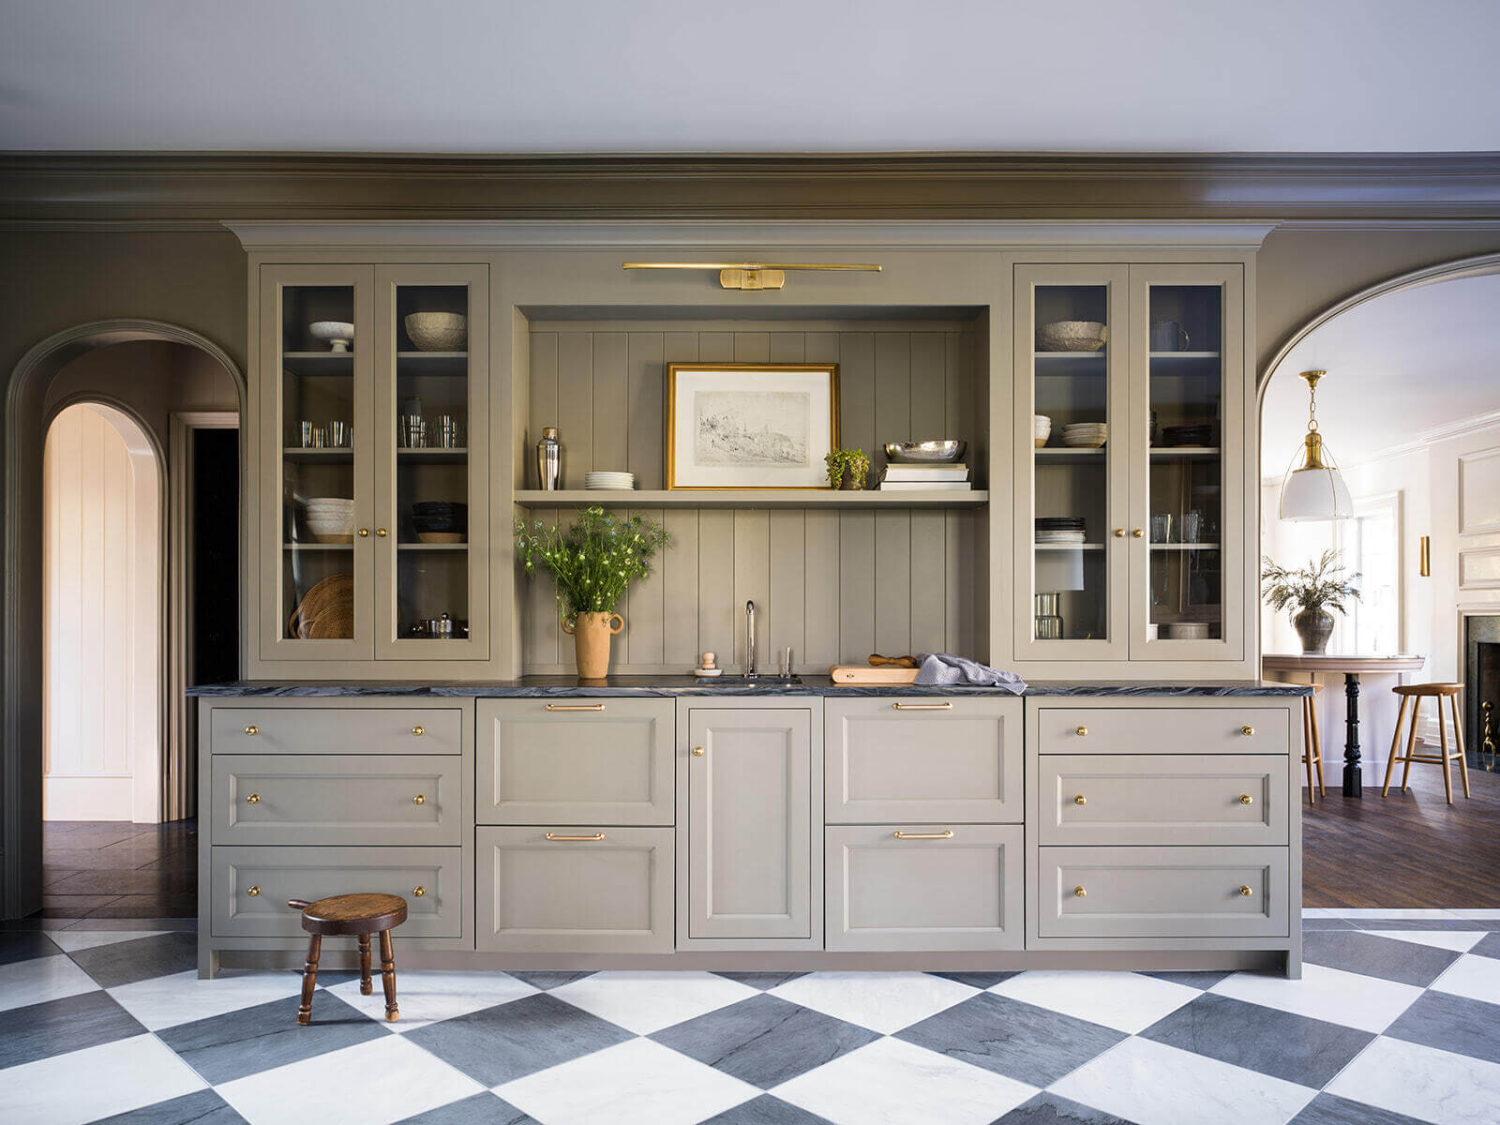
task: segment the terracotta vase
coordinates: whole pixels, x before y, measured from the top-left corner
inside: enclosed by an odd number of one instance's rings
[[[578,677],[587,680],[603,680],[607,675],[610,659],[611,637],[624,629],[624,619],[618,613],[600,612],[583,613],[564,618],[562,625],[563,631],[574,636]]]

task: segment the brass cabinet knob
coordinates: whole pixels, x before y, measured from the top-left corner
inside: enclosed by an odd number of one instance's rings
[[[419,885],[414,888],[413,895],[418,898],[426,896],[425,886]]]
[[[421,725],[416,725],[411,730],[412,735],[419,737],[425,735],[425,728]]]
[[[426,798],[424,794],[418,793],[412,798],[412,802],[416,805],[425,805],[426,801]]]
[[[1255,735],[1255,730],[1253,726],[1245,725],[1240,728],[1240,732],[1242,736],[1249,737]]]
[[[377,528],[376,533],[377,537],[384,538],[388,536],[388,532],[386,528]]]
[[[1075,734],[1079,737],[1087,736],[1088,732],[1088,728],[1083,725],[1078,725],[1075,730]]]
[[[1073,799],[1075,805],[1082,806],[1086,805],[1087,800],[1084,794],[1077,794]]]
[[[1086,897],[1086,888],[1082,885],[1078,885],[1074,887],[1073,892],[1074,897],[1081,898]]]
[[[251,805],[256,805],[260,803],[261,799],[260,795],[257,793],[251,793],[246,797],[246,802]]]
[[[703,757],[706,753],[706,749],[702,746],[694,746],[691,751],[694,756]]]
[[[1138,539],[1143,538],[1144,534],[1143,529],[1138,528],[1131,531],[1132,537]]]
[[[1125,528],[1117,528],[1112,532],[1116,538],[1123,538],[1125,535]]]
[[[1244,897],[1248,897],[1252,896],[1253,892],[1252,888],[1248,885],[1241,884],[1238,889],[1238,894]]]
[[[1248,794],[1241,794],[1238,799],[1240,804],[1243,806],[1249,806],[1253,804],[1254,800],[1252,795]]]
[[[250,897],[258,897],[261,893],[261,888],[257,885],[252,885],[247,890],[247,895]]]
[[[368,528],[360,528],[357,533],[360,538],[368,538],[370,533]]]
[[[245,726],[244,731],[245,735],[250,736],[254,736],[259,733],[258,726],[252,724]]]

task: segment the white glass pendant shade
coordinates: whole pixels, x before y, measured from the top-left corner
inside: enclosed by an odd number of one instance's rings
[[[1333,457],[1318,431],[1315,414],[1315,389],[1323,371],[1308,371],[1300,374],[1309,383],[1310,409],[1309,428],[1300,450],[1294,455],[1283,480],[1279,509],[1279,519],[1287,521],[1325,521],[1351,518],[1353,514],[1352,498]]]

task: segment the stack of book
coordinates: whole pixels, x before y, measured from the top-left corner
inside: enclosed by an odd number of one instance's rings
[[[883,470],[879,490],[933,490],[966,491],[971,489],[967,465],[959,463],[906,463],[889,465]]]

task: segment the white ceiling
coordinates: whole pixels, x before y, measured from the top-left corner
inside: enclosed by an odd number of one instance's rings
[[[919,150],[1102,151],[1500,151],[1500,105],[1493,46],[1500,37],[1500,4],[1482,0],[1072,0],[1067,4],[988,0],[394,0],[0,0],[0,148],[27,150],[305,150],[453,152],[813,152]]]
[[[1307,392],[1299,371],[1318,368],[1328,371],[1317,392],[1319,427],[1338,462],[1347,466],[1393,446],[1420,440],[1423,432],[1500,410],[1500,275],[1431,284],[1374,299],[1330,321],[1303,340],[1272,375],[1265,392],[1262,417],[1262,474],[1283,475],[1306,430]]]

